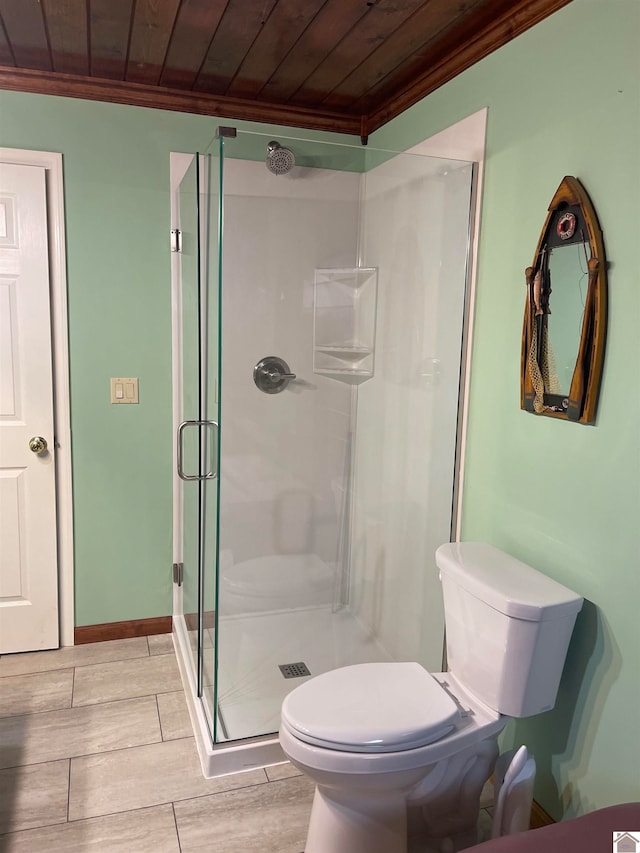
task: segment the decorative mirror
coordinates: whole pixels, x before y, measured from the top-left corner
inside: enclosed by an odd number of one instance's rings
[[[551,202],[536,250],[532,267],[525,269],[527,295],[524,318],[521,357],[521,408],[534,413],[584,423],[594,422],[604,355],[607,304],[606,265],[602,233],[593,207],[587,193],[576,178],[567,176],[563,179]]]

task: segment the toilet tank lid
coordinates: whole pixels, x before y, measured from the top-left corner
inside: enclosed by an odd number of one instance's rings
[[[481,542],[445,543],[436,550],[436,562],[442,575],[449,574],[461,588],[507,616],[533,621],[545,621],[577,614],[582,606],[583,598],[571,590],[515,558],[487,543]]]

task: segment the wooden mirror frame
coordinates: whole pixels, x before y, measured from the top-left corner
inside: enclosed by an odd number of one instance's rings
[[[525,270],[527,292],[522,337],[521,360],[521,409],[538,414],[583,423],[594,422],[601,379],[606,335],[607,299],[606,263],[602,233],[591,201],[580,182],[575,177],[565,176],[551,202],[535,253],[533,265]],[[539,358],[540,349],[539,342],[547,333],[550,287],[548,271],[549,250],[558,246],[589,242],[588,279],[578,352],[568,397],[549,393],[543,378],[544,371]],[[563,236],[563,223],[570,223]]]

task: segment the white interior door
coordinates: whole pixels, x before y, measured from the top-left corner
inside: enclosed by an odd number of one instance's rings
[[[53,648],[58,646],[58,590],[52,363],[45,168],[0,163],[0,653]]]

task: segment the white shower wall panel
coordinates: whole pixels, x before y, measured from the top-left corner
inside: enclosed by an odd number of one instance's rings
[[[432,672],[440,669],[444,623],[441,591],[434,559],[435,550],[450,534],[467,242],[471,166],[445,168],[425,158],[401,156],[367,173],[361,248],[367,265],[378,267],[378,310],[376,340],[376,368],[374,377],[358,388],[351,568],[351,601],[354,612],[395,660],[418,660]]]
[[[227,159],[224,166],[225,209],[223,251],[222,344],[224,351],[221,391],[221,448],[220,543],[222,572],[233,574],[233,567],[258,558],[279,555],[315,555],[329,566],[335,567],[340,546],[340,514],[343,509],[351,419],[351,388],[313,373],[313,284],[315,267],[348,266],[355,264],[360,175],[316,169],[295,169],[287,176],[273,176],[262,163]],[[271,355],[283,357],[297,377],[282,393],[271,395],[260,392],[253,382],[253,367],[261,358]],[[220,613],[225,615],[224,583],[221,583]],[[290,566],[304,566],[309,560],[289,560]],[[251,565],[274,566],[272,559]]]

